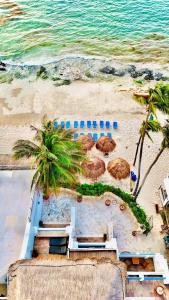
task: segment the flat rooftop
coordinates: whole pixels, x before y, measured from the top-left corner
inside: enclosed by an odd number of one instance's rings
[[[19,257],[23,240],[27,218],[28,212],[30,205],[30,187],[32,175],[32,171],[22,171],[19,170],[15,171],[0,171],[0,250],[0,281],[4,280],[6,276],[7,271],[10,264],[15,262]]]

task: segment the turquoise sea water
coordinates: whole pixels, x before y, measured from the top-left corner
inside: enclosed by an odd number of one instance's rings
[[[112,57],[134,61],[150,61],[155,60],[161,62],[168,62],[169,58],[169,0],[65,0],[0,0],[0,59],[27,61],[44,59],[49,60],[59,55],[72,54],[98,55]]]

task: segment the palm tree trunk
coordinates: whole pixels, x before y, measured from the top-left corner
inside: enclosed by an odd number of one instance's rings
[[[139,188],[135,196],[135,200],[137,198],[140,193],[140,191],[141,191],[144,184],[151,170],[156,163],[163,152],[164,150],[164,148],[161,148],[159,152],[156,157],[152,163],[149,167],[145,175]]]
[[[141,166],[142,162],[143,150],[144,143],[147,126],[147,124],[149,117],[150,114],[149,109],[148,111],[145,123],[144,130],[144,131],[141,138],[141,142],[139,156],[138,171],[138,176],[135,189],[133,193],[134,197],[137,193],[137,191],[139,186],[141,174]]]
[[[142,138],[140,134],[139,141],[138,140],[137,145],[134,159],[133,166],[135,166],[137,158],[139,147],[141,142],[141,138]]]

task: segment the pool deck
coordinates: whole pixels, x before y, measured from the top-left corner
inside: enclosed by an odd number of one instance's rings
[[[10,264],[15,262],[19,257],[23,240],[27,218],[28,213],[30,205],[30,187],[32,175],[32,171],[22,171],[19,170],[15,171],[0,171],[0,247],[1,251],[0,258],[0,281],[3,281],[5,279],[8,268]]]

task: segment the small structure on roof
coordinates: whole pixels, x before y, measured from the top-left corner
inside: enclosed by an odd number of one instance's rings
[[[130,174],[130,166],[128,162],[122,158],[119,158],[109,161],[107,168],[107,169],[111,175],[112,176],[116,179],[120,180],[123,179],[127,178]]]
[[[79,136],[78,140],[82,145],[83,150],[87,151],[91,150],[91,149],[94,145],[95,144],[94,140],[92,136],[82,135],[84,136]]]
[[[115,141],[110,137],[108,136],[104,136],[100,137],[96,144],[96,148],[102,152],[106,154],[108,154],[108,153],[113,151],[115,149],[116,145]]]
[[[104,161],[97,157],[96,157],[92,160],[87,161],[87,160],[82,162],[82,167],[84,171],[84,176],[88,178],[95,179],[96,179],[102,175],[103,173],[104,175],[105,170],[106,170]]]

